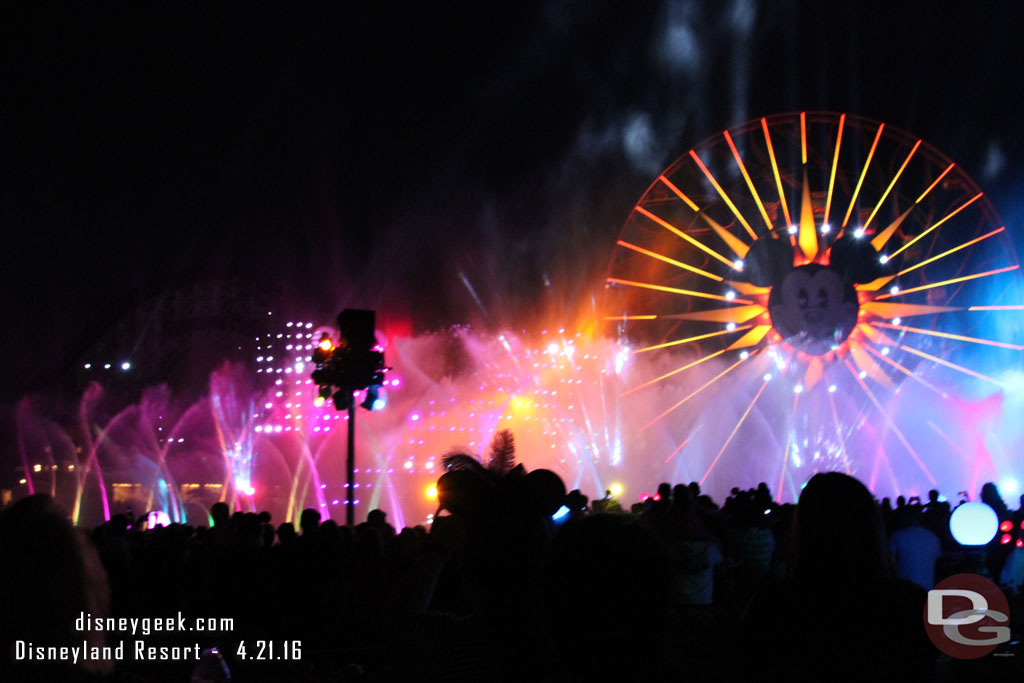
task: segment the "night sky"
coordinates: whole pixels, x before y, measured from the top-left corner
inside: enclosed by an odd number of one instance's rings
[[[101,320],[153,292],[214,273],[236,274],[277,292],[326,322],[343,306],[375,307],[424,331],[459,322],[526,325],[535,312],[568,309],[587,297],[633,204],[661,169],[703,139],[750,118],[801,109],[851,111],[915,133],[950,156],[980,183],[1022,243],[1024,232],[1024,5],[1018,3],[738,1],[594,2],[481,2],[464,11],[444,3],[329,3],[269,10],[209,3],[71,4],[62,9],[23,9],[0,22],[3,88],[1,165],[5,401],[53,381]]]

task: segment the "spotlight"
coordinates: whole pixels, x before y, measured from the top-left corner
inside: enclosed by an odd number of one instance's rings
[[[795,225],[790,225],[788,229],[788,233],[791,235],[795,235],[798,231],[798,227]]]
[[[999,523],[997,514],[990,506],[981,502],[967,502],[957,507],[953,512],[950,518],[950,530],[955,540],[962,545],[971,546],[982,546],[990,542],[996,535]]]
[[[829,233],[830,231],[830,225],[826,224],[823,224],[820,229],[820,233],[824,235]]]
[[[364,409],[371,410],[381,410],[386,406],[387,400],[387,392],[381,384],[370,384],[366,390],[366,396],[361,405]]]
[[[865,231],[863,227],[858,227],[853,233],[855,238],[859,239],[865,236]]]

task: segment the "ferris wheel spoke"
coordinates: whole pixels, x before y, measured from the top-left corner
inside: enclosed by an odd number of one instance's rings
[[[901,344],[899,348],[937,364],[945,366],[962,373],[994,384],[1004,389],[1008,386],[1001,381],[957,364],[953,363],[905,344]]]
[[[661,319],[680,320],[689,320],[709,322],[736,323],[742,323],[767,312],[767,308],[759,304],[737,306],[684,313],[668,314],[661,315]]]
[[[812,199],[806,169],[803,175],[799,229],[797,239],[797,243],[807,262],[813,262],[817,256],[819,248],[818,235],[814,219]]]
[[[752,196],[769,231],[773,229],[772,222],[768,215],[764,205],[755,187],[736,146],[727,129],[723,135],[741,172],[747,186],[750,191]]]
[[[850,350],[850,354],[859,370],[866,376],[870,377],[879,384],[890,390],[895,389],[895,384],[886,372],[874,361],[861,344],[851,342],[849,346]]]
[[[770,159],[772,169],[780,201],[787,226],[791,223],[791,219],[787,203],[785,197],[785,193],[772,141],[767,123],[766,118],[762,117],[761,122],[762,129]]]
[[[878,128],[868,154],[863,168],[853,193],[846,213],[842,222],[842,227],[846,228],[853,210],[856,205],[856,202],[869,168],[873,157],[885,126],[882,122]]]
[[[907,249],[928,234],[937,229],[983,196],[983,193],[980,192],[958,207],[927,229],[906,243],[889,256],[890,259]]]
[[[895,293],[889,293],[876,297],[876,301],[904,295],[957,283],[986,277],[1012,271],[1019,269],[1020,265],[1014,265],[970,275],[969,275],[908,289],[902,289]]]
[[[705,252],[734,269],[738,270],[734,262],[730,260],[718,252],[692,237],[666,221],[652,213],[643,207],[638,205],[635,210],[689,243]]]
[[[888,356],[879,352],[871,346],[865,346],[867,351],[880,360],[892,366],[905,375],[920,383],[937,394],[945,398],[946,394],[929,382]]]
[[[896,330],[903,332],[908,332],[936,337],[1004,348],[1021,351],[1024,351],[1024,346],[1002,342],[931,330],[887,323],[878,321],[873,324],[879,327]]]
[[[757,239],[757,234],[751,227],[742,214],[722,187],[694,150],[690,150],[689,155],[692,158],[740,223],[748,233],[752,239]]]
[[[1004,231],[1006,226],[1003,226],[986,234],[963,243],[942,253],[915,264],[897,273],[897,278],[916,269],[927,265],[975,244]]]
[[[632,251],[651,257],[679,268],[702,276],[717,282],[724,281],[722,277],[673,259],[663,254],[646,249],[618,239],[617,244]]]
[[[861,309],[878,317],[885,318],[910,317],[968,310],[962,307],[953,307],[894,303],[875,301],[870,301],[861,304]]]
[[[651,346],[631,350],[631,353],[636,354],[670,347],[729,334],[750,329],[752,325],[745,325],[745,326],[728,329],[682,339],[675,340]]]
[[[707,292],[703,292],[647,283],[609,277],[605,279],[608,283],[660,291],[682,295],[734,303],[741,304],[753,304],[754,302],[749,300],[736,298],[729,298],[728,296],[712,294]]]
[[[840,115],[830,176],[823,218],[823,223],[828,224],[838,163],[846,114]]]
[[[872,211],[862,225],[863,228],[867,228],[883,205],[889,194],[904,171],[912,158],[923,142],[919,138],[906,157],[880,198]]]

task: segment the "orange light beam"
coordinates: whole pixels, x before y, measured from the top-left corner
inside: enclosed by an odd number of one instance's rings
[[[920,377],[901,364],[892,359],[888,356],[879,352],[871,346],[865,345],[864,348],[876,357],[892,366],[907,376],[912,378],[941,396],[945,396],[942,391],[926,380]],[[898,348],[900,345],[893,345]]]
[[[937,337],[980,344],[993,346],[1015,350],[1024,350],[1024,346],[965,336],[954,334],[916,328],[903,325],[894,325],[879,321],[872,323],[877,327],[881,327],[900,331],[917,333]]]
[[[741,304],[752,304],[755,302],[737,298],[730,299],[725,296],[690,290],[676,288],[653,284],[608,277],[606,281],[610,283],[631,286],[665,292],[716,300]]]
[[[1004,306],[972,306],[967,309],[969,311],[984,311],[1007,310],[1024,310],[1024,305],[1008,305]]]
[[[768,384],[768,381],[764,381],[754,398],[748,406],[713,461],[699,483],[703,485],[733,438],[747,417]]]
[[[668,456],[664,462],[666,464],[671,461],[673,457],[675,457],[696,434],[702,427],[702,424],[697,426],[677,448]]]
[[[838,414],[834,399],[833,393],[829,391],[827,395],[830,406],[834,424],[840,452],[843,458],[845,470],[848,475],[852,474],[848,458],[845,451],[845,442],[839,422]]]
[[[867,301],[860,306],[862,310],[881,318],[910,317],[921,315],[937,314],[967,310],[961,307],[951,307],[909,304],[892,303],[873,301]]]
[[[938,228],[961,211],[983,196],[983,193],[979,193],[948,214],[933,225],[906,243],[892,254],[891,253],[890,258],[894,257],[914,244],[926,235]]]
[[[613,321],[644,320],[653,320],[658,318],[658,315],[625,315],[621,316],[605,316],[604,320]]]
[[[879,300],[907,294],[969,280],[985,277],[1018,269],[1020,265],[1015,265],[980,273],[961,277],[908,289],[900,290],[894,294],[890,293],[878,296],[875,300]]]
[[[771,329],[772,325],[757,325],[749,332],[729,346],[727,350],[733,350],[753,346],[761,342]]]
[[[729,266],[731,268],[736,269],[735,264],[721,254],[693,238],[669,223],[640,206],[636,206],[635,210],[649,218],[674,234],[688,242]]]
[[[800,117],[801,143],[801,152],[802,164],[806,166],[807,160],[807,147],[806,124],[806,116],[805,112],[801,112]]]
[[[766,119],[762,116],[761,120],[762,128],[766,143],[779,196],[785,219],[785,225],[788,226],[792,223],[788,207],[786,202],[785,195],[773,146],[770,135]]]
[[[844,359],[844,363],[863,390],[867,394],[878,411],[886,420],[890,428],[913,458],[915,462],[929,480],[934,486],[937,482],[914,449],[898,427],[867,385],[862,379],[850,363],[848,359]]]
[[[945,366],[973,377],[990,382],[1002,388],[1006,388],[1005,383],[977,372],[927,353],[906,345],[901,345],[899,348],[941,365]]]
[[[662,314],[661,319],[678,320],[695,320],[707,322],[733,323],[743,323],[767,311],[763,305],[753,304],[684,313],[670,314]]]
[[[689,155],[695,162],[714,187],[720,196],[752,238],[756,240],[758,236],[742,215],[724,190],[699,157],[694,150],[690,149]]]
[[[671,190],[695,212],[699,212],[700,210],[698,205],[686,195],[664,175],[660,175],[658,179],[666,185]]]
[[[729,132],[726,129],[724,136],[729,146],[747,185],[769,230],[773,229],[772,223],[744,164]]]
[[[951,163],[919,197],[914,201],[915,205],[920,203],[943,178],[952,170],[956,163]]]
[[[639,431],[644,431],[661,419],[681,406],[690,399],[695,396],[742,363],[748,359],[740,359],[728,368],[720,373],[697,389],[641,427]]]
[[[800,215],[797,242],[801,250],[808,262],[813,262],[817,256],[819,251],[818,232],[815,225],[812,200],[806,169],[803,174],[803,178]]]
[[[891,181],[862,227],[867,228],[879,210],[914,155],[922,143],[922,140],[919,139],[915,144],[907,156]]]
[[[711,273],[660,254],[618,239],[617,244],[638,253],[657,259],[674,266],[713,280],[719,282],[725,279],[720,276]]]
[[[690,363],[649,381],[637,386],[623,392],[621,396],[625,396],[640,390],[658,382],[668,378],[709,360],[719,355],[723,354],[727,350],[723,349]]]
[[[861,188],[881,135],[884,128],[885,124],[881,123],[878,128],[861,174],[857,183],[848,208],[842,223],[842,227],[845,228],[849,221],[850,216],[854,207]]]
[[[845,113],[840,116],[837,136],[827,195],[824,212],[823,223],[827,225],[828,223],[836,173],[837,169],[843,131],[845,120]]]
[[[750,329],[754,325],[743,325],[745,326],[736,327],[731,330],[728,329],[715,332],[682,339],[675,340],[647,347],[630,350],[635,354],[670,347],[704,339],[720,336]]]
[[[915,264],[897,273],[897,277],[905,274],[942,258],[990,237],[1005,230],[1005,225],[984,235],[964,243],[947,251]]]

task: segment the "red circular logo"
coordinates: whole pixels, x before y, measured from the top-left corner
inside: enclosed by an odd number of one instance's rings
[[[975,659],[990,653],[1000,645],[1010,640],[1009,607],[1005,596],[998,586],[991,581],[977,574],[957,574],[944,579],[934,589],[929,591],[924,617],[927,634],[938,649],[954,658]]]

